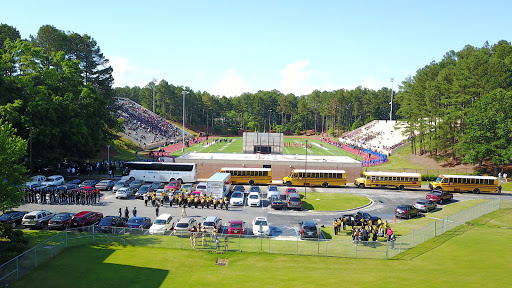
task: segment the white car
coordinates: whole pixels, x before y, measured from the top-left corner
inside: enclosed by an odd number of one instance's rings
[[[188,193],[186,192],[191,192],[195,191],[193,189],[193,185],[189,183],[185,184],[184,183],[181,187],[183,192]]]
[[[270,227],[266,217],[257,217],[253,219],[252,226],[253,234],[259,236],[269,236],[270,234]]]
[[[127,199],[131,197],[134,193],[133,194],[133,189],[128,187],[121,187],[123,188],[119,188],[116,193],[116,197],[117,199],[122,198]]]
[[[280,193],[277,186],[273,185],[271,185],[268,187],[267,194],[267,199],[271,200],[272,196],[276,196],[279,197],[280,195]]]
[[[45,187],[48,186],[58,186],[63,184],[64,182],[64,177],[59,175],[55,175],[48,177],[46,180],[41,183],[41,186]]]
[[[150,228],[149,231],[150,234],[164,234],[172,229],[173,229],[174,223],[172,222],[172,218],[171,214],[165,213],[166,214],[161,214],[154,222]]]
[[[232,193],[230,200],[230,205],[235,206],[243,206],[244,204],[245,197],[243,192],[237,191],[236,191]]]
[[[248,206],[255,207],[259,207],[261,204],[261,196],[259,192],[250,192],[247,199]]]
[[[44,210],[35,210],[25,214],[22,220],[22,224],[27,228],[43,228],[48,225],[48,221],[55,216],[55,212]]]
[[[38,175],[31,177],[30,181],[25,183],[25,186],[28,188],[34,188],[40,186],[42,182],[44,182],[46,179],[46,177],[42,175]]]

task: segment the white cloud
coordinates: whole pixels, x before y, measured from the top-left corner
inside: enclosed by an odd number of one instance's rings
[[[248,87],[243,78],[237,74],[235,70],[231,69],[224,73],[224,78],[217,83],[214,88],[209,91],[210,94],[215,95],[231,97],[236,96],[249,91]]]
[[[154,79],[159,78],[159,72],[145,67],[137,67],[137,65],[129,62],[129,59],[119,56],[108,56],[109,62],[113,69],[113,76],[115,80],[114,85],[115,87],[134,86],[138,86],[142,87],[146,85]]]
[[[279,72],[282,78],[280,84],[280,91],[285,94],[290,93],[297,95],[304,95],[309,94],[316,89],[323,90],[333,87],[333,85],[326,83],[325,78],[326,78],[326,74],[322,72],[308,69],[305,68],[309,64],[309,60],[300,60],[286,65],[284,69]]]

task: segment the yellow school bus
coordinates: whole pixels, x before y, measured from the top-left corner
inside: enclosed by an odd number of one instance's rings
[[[417,173],[397,172],[368,171],[363,173],[363,177],[355,179],[354,183],[358,188],[373,187],[382,187],[389,186],[401,190],[405,188],[421,188],[421,174]]]
[[[501,192],[501,186],[498,185],[498,178],[491,176],[479,176],[457,175],[446,175],[442,174],[444,175],[439,175],[437,179],[429,184],[430,189],[437,190],[441,190],[451,192],[465,192],[463,191],[472,192],[476,194],[482,192]]]
[[[289,176],[283,178],[283,184],[290,186],[304,186],[306,181],[306,186],[321,186],[325,188],[331,186],[342,186],[346,185],[346,172],[343,170],[314,170],[294,169]]]
[[[227,173],[231,173],[231,184],[248,184],[252,185],[257,184],[267,185],[272,183],[272,172],[271,168],[255,168],[233,167],[234,168],[228,167],[221,168],[220,172]]]

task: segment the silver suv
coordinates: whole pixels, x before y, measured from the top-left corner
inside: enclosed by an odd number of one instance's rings
[[[303,208],[300,196],[298,193],[291,193],[287,195],[287,208],[290,209],[295,209],[302,210]]]
[[[37,211],[32,211],[24,215],[22,222],[23,225],[28,228],[42,228],[46,225],[48,225],[48,221],[55,215],[55,212],[53,212],[45,210],[35,210]]]
[[[196,219],[189,217],[185,217],[187,218],[181,218],[176,224],[174,228],[174,233],[177,234],[188,234],[192,228],[193,227],[198,228],[198,225]]]
[[[215,229],[218,231],[222,231],[222,219],[221,219],[216,216],[207,216],[206,218],[205,216],[203,223],[201,224],[201,228],[204,228],[206,232],[210,233]]]

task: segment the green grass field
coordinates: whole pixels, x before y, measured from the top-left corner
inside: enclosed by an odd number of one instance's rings
[[[309,192],[307,195],[307,199],[302,198],[304,197],[303,193],[300,194],[302,199],[304,209],[319,211],[338,211],[352,209],[356,207],[360,207],[369,203],[371,203],[369,199],[365,197],[357,195],[340,193],[324,193]],[[299,188],[299,192],[302,192]]]
[[[207,146],[206,143],[201,143],[193,145],[185,149],[186,153],[194,152],[207,153],[242,153],[243,147],[243,142],[242,137],[220,137],[218,138],[210,138],[208,142],[211,142],[216,139],[227,139],[229,142],[218,142]],[[312,147],[308,149],[308,155],[339,156],[347,156],[358,160],[362,160],[362,157],[354,155],[334,146],[323,143],[320,140],[308,139],[308,144],[312,144]],[[300,146],[300,144],[305,144],[305,138],[294,138],[284,137],[284,143],[286,144],[291,143],[289,147],[284,147],[283,154],[290,155],[298,154],[303,156],[306,152],[305,148]],[[181,156],[181,150],[171,154],[174,156]],[[294,148],[293,144],[298,144]]]
[[[224,287],[228,286],[253,287],[343,287],[347,286],[366,287],[395,287],[420,283],[422,287],[507,287],[512,279],[509,271],[512,258],[512,242],[507,240],[512,237],[512,209],[502,209],[477,219],[430,240],[397,256],[397,260],[374,260],[328,257],[301,256],[259,253],[249,253],[229,252],[225,254],[217,254],[201,251],[113,245],[88,245],[67,249],[51,260],[40,266],[10,287]],[[218,266],[214,264],[220,259],[227,261],[227,266]]]

